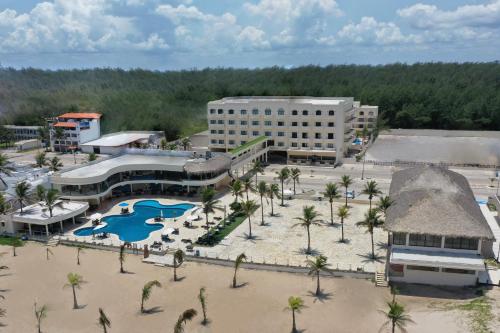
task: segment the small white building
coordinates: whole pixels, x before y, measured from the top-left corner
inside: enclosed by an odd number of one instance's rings
[[[457,173],[442,168],[427,166],[422,166],[395,172],[390,187],[390,196],[394,202],[387,212],[384,227],[390,234],[388,270],[388,281],[440,285],[461,286],[476,285],[479,275],[485,272],[484,257],[490,254],[494,236],[481,210],[465,177]]]
[[[54,121],[49,124],[50,128],[50,143],[54,151],[58,151],[65,152],[76,149],[79,149],[81,144],[94,140],[99,138],[101,134],[100,129],[100,119],[102,115],[98,113],[67,113],[57,117]],[[57,134],[58,128],[62,129],[62,137],[58,137]]]
[[[148,148],[152,145],[158,145],[161,138],[164,137],[164,132],[158,131],[127,131],[125,132],[121,132],[113,133],[101,136],[99,139],[80,144],[81,151],[85,153],[107,154],[112,155],[118,154],[128,148]]]
[[[15,146],[17,151],[22,151],[39,148],[42,147],[42,144],[40,140],[38,139],[31,139],[27,140],[23,140],[15,142],[14,145]]]

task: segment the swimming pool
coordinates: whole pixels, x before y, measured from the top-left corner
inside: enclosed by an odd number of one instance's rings
[[[135,203],[133,206],[134,211],[130,214],[114,215],[103,217],[102,220],[107,225],[96,230],[95,227],[89,227],[78,229],[73,233],[77,236],[91,236],[92,234],[103,233],[103,232],[116,234],[121,241],[134,242],[139,241],[147,238],[151,232],[162,229],[163,224],[148,224],[144,221],[161,215],[165,218],[173,218],[182,216],[188,210],[196,206],[192,204],[186,203],[171,205],[164,205],[155,200],[143,200]]]

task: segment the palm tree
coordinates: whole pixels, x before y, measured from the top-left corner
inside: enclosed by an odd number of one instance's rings
[[[35,165],[39,168],[41,168],[47,164],[47,160],[46,153],[44,152],[38,152],[35,156]]]
[[[290,178],[292,179],[293,183],[293,190],[294,196],[296,193],[296,183],[299,183],[299,178],[301,173],[300,169],[296,168],[292,168],[290,171]]]
[[[49,168],[51,171],[56,172],[60,170],[63,166],[62,162],[60,160],[57,156],[54,156],[49,162]]]
[[[349,215],[349,208],[346,206],[342,206],[338,208],[337,216],[338,216],[341,222],[341,242],[344,242],[344,221]]]
[[[17,199],[20,205],[20,210],[22,216],[23,211],[24,203],[27,201],[29,192],[31,185],[25,181],[20,181],[16,186],[15,191]]]
[[[185,137],[181,139],[181,145],[182,145],[184,150],[187,151],[191,144],[190,138],[189,137]]]
[[[96,153],[92,152],[88,154],[88,162],[91,162],[96,160],[97,158],[97,157]]]
[[[183,333],[184,331],[184,326],[187,321],[191,321],[197,314],[197,311],[194,309],[190,309],[186,310],[180,315],[176,324],[174,327],[174,333]]]
[[[242,182],[242,186],[243,190],[246,194],[246,199],[248,202],[249,198],[249,192],[254,192],[255,190],[253,184],[253,182],[251,178],[244,178]]]
[[[73,300],[74,304],[73,305],[73,309],[78,309],[77,297],[76,296],[76,289],[80,289],[81,288],[81,284],[84,282],[82,276],[81,276],[76,273],[69,273],[67,276],[68,283],[63,286],[66,287],[70,287],[72,288],[73,296]]]
[[[234,202],[238,202],[238,197],[242,197],[243,191],[241,180],[237,179],[230,185],[229,184],[229,189],[231,193],[235,198]]]
[[[274,198],[280,198],[279,188],[278,184],[270,184],[268,188],[267,195],[271,202],[271,216],[274,216],[274,207],[273,202]]]
[[[338,189],[336,184],[334,183],[330,183],[326,184],[325,192],[323,193],[325,198],[328,198],[330,205],[331,225],[333,225],[334,224],[333,219],[333,203],[334,199],[336,199],[340,198],[340,194],[338,193]]]
[[[110,328],[111,326],[111,321],[110,321],[105,313],[102,308],[99,308],[99,312],[98,325],[102,327],[103,331],[103,333],[107,333],[107,328]]]
[[[310,227],[313,225],[320,225],[320,220],[317,218],[322,215],[316,211],[314,206],[304,206],[303,209],[303,216],[301,217],[296,217],[295,219],[300,221],[300,222],[293,225],[292,227],[301,226],[305,228],[307,232],[307,236],[308,240],[307,245],[306,254],[309,254],[311,252],[310,245]]]
[[[37,185],[36,190],[36,197],[39,202],[41,202],[45,200],[46,192],[46,190],[44,186],[42,185]]]
[[[4,195],[2,194],[4,193],[0,193],[0,215],[5,215],[7,211],[7,207]]]
[[[370,205],[369,208],[371,211],[372,207],[372,200],[374,196],[377,196],[382,193],[378,188],[376,181],[372,180],[373,181],[368,181],[365,185],[363,190],[362,193],[368,195]]]
[[[0,174],[4,174],[5,175],[10,176],[12,171],[14,171],[14,168],[9,165],[8,157],[5,154],[1,153],[0,154]],[[3,177],[0,177],[0,180],[6,187],[7,185],[3,179]]]
[[[347,207],[348,198],[347,197],[348,189],[353,183],[353,179],[348,175],[343,175],[341,178],[340,185],[345,188],[345,206]]]
[[[365,212],[365,217],[363,221],[358,222],[356,225],[359,226],[363,226],[367,228],[367,232],[370,233],[371,239],[371,247],[372,251],[371,258],[375,259],[374,245],[374,241],[373,236],[374,228],[383,224],[383,222],[380,218],[380,216],[377,211],[376,209],[370,209],[366,214]]]
[[[60,141],[65,137],[63,128],[59,127],[56,127],[55,129],[54,136],[57,141],[59,141],[59,151],[61,150],[60,145],[61,147]]]
[[[152,288],[156,286],[157,287],[161,287],[161,283],[160,282],[156,280],[152,280],[152,281],[147,282],[144,286],[142,290],[141,299],[141,313],[143,313],[145,312],[144,305],[145,301],[147,301],[150,297],[152,292]]]
[[[41,321],[47,317],[48,307],[45,305],[40,306],[42,307],[38,307],[36,301],[34,304],[34,311],[37,323],[37,327],[38,333],[41,333]]]
[[[257,160],[255,160],[251,167],[250,171],[255,174],[255,185],[256,183],[257,185],[258,179],[257,180],[258,173],[264,174],[264,169],[262,165],[261,161]]]
[[[379,198],[379,201],[377,205],[377,209],[384,214],[384,218],[386,215],[386,213],[388,209],[393,203],[392,199],[388,196],[383,196]]]
[[[120,245],[119,257],[120,267],[120,273],[125,273],[125,271],[123,265],[125,261],[126,258],[125,247],[122,243],[122,245]]]
[[[390,325],[391,327],[391,333],[395,333],[397,328],[402,332],[406,332],[406,325],[409,323],[414,323],[410,316],[406,314],[406,311],[403,305],[396,302],[386,302],[389,308],[387,312],[380,310],[380,312],[386,316],[387,320],[383,325],[381,329]]]
[[[77,249],[77,265],[80,265],[80,254],[83,253],[84,253],[84,251],[82,247],[80,246],[78,246]]]
[[[238,255],[235,261],[235,266],[233,278],[232,287],[235,288],[237,287],[237,272],[242,263],[247,259],[246,255],[244,253],[240,253],[242,254]]]
[[[168,143],[166,146],[166,150],[177,150],[177,143]]]
[[[54,256],[53,252],[48,248],[46,248],[46,256],[47,262],[50,258],[49,257],[50,255]]]
[[[254,200],[247,200],[249,201],[245,201],[241,204],[241,208],[242,210],[248,218],[249,232],[248,239],[250,239],[252,238],[252,234],[251,217],[254,213],[257,208],[257,206]]]
[[[163,137],[160,141],[160,149],[162,150],[166,150],[167,148],[167,144],[168,144],[166,139],[164,138]]]
[[[181,249],[177,249],[174,254],[173,259],[174,277],[174,282],[178,281],[177,274],[177,268],[183,263],[184,259],[184,253]]]
[[[221,210],[224,208],[217,206],[220,202],[220,200],[214,199],[215,193],[214,189],[209,187],[206,187],[202,192],[202,206],[203,204],[202,210],[206,217],[206,226],[208,231],[209,229],[209,214],[214,213],[215,213],[215,210]]]
[[[278,180],[280,181],[281,185],[281,206],[284,206],[284,183],[288,181],[290,176],[290,169],[287,167],[285,167],[280,170],[281,171],[276,172]]]
[[[315,256],[314,260],[309,260],[311,259],[306,260],[306,263],[309,269],[309,270],[308,274],[312,276],[316,276],[317,282],[317,286],[315,295],[319,297],[321,293],[320,284],[320,275],[321,271],[330,272],[328,268],[331,264],[327,263],[327,257],[326,257],[322,255],[316,257]]]
[[[207,302],[205,292],[205,287],[201,287],[199,293],[198,298],[200,302],[202,308],[203,318],[202,325],[206,325],[208,323],[207,314]]]
[[[259,195],[260,196],[261,214],[261,224],[263,227],[264,223],[264,214],[263,199],[267,194],[269,190],[268,191],[268,187],[265,181],[260,181],[257,186],[256,191]]]
[[[304,303],[302,299],[300,297],[290,296],[288,300],[288,305],[285,309],[292,311],[292,333],[297,333],[295,313],[300,313],[301,311],[304,307]]]
[[[52,189],[48,190],[45,196],[45,204],[47,207],[49,211],[50,217],[53,217],[53,210],[56,205],[60,205],[63,203],[59,202],[58,204],[59,194],[58,196],[59,193],[57,189]]]

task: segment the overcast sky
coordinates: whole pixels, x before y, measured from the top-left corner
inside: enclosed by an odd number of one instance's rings
[[[240,67],[295,66],[307,64],[380,64],[397,62],[456,61],[491,61],[500,59],[500,0],[354,0],[28,0],[0,0],[0,63],[4,66],[50,68],[119,67],[123,68],[176,69],[214,67]]]

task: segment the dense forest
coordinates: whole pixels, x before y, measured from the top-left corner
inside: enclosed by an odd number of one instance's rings
[[[382,116],[390,128],[424,128],[447,129],[500,130],[500,62],[489,63],[466,63],[462,64],[432,63],[408,65],[398,64],[379,66],[366,66],[350,65],[319,67],[310,66],[288,69],[278,67],[259,69],[209,69],[160,72],[141,70],[101,69],[48,71],[33,69],[18,70],[7,68],[0,69],[0,111],[2,123],[26,124],[41,124],[44,118],[69,111],[94,111],[103,113],[103,131],[108,132],[120,130],[164,130],[170,139],[182,134],[190,134],[206,128],[206,102],[226,96],[266,95],[353,96],[364,104],[379,105]]]

